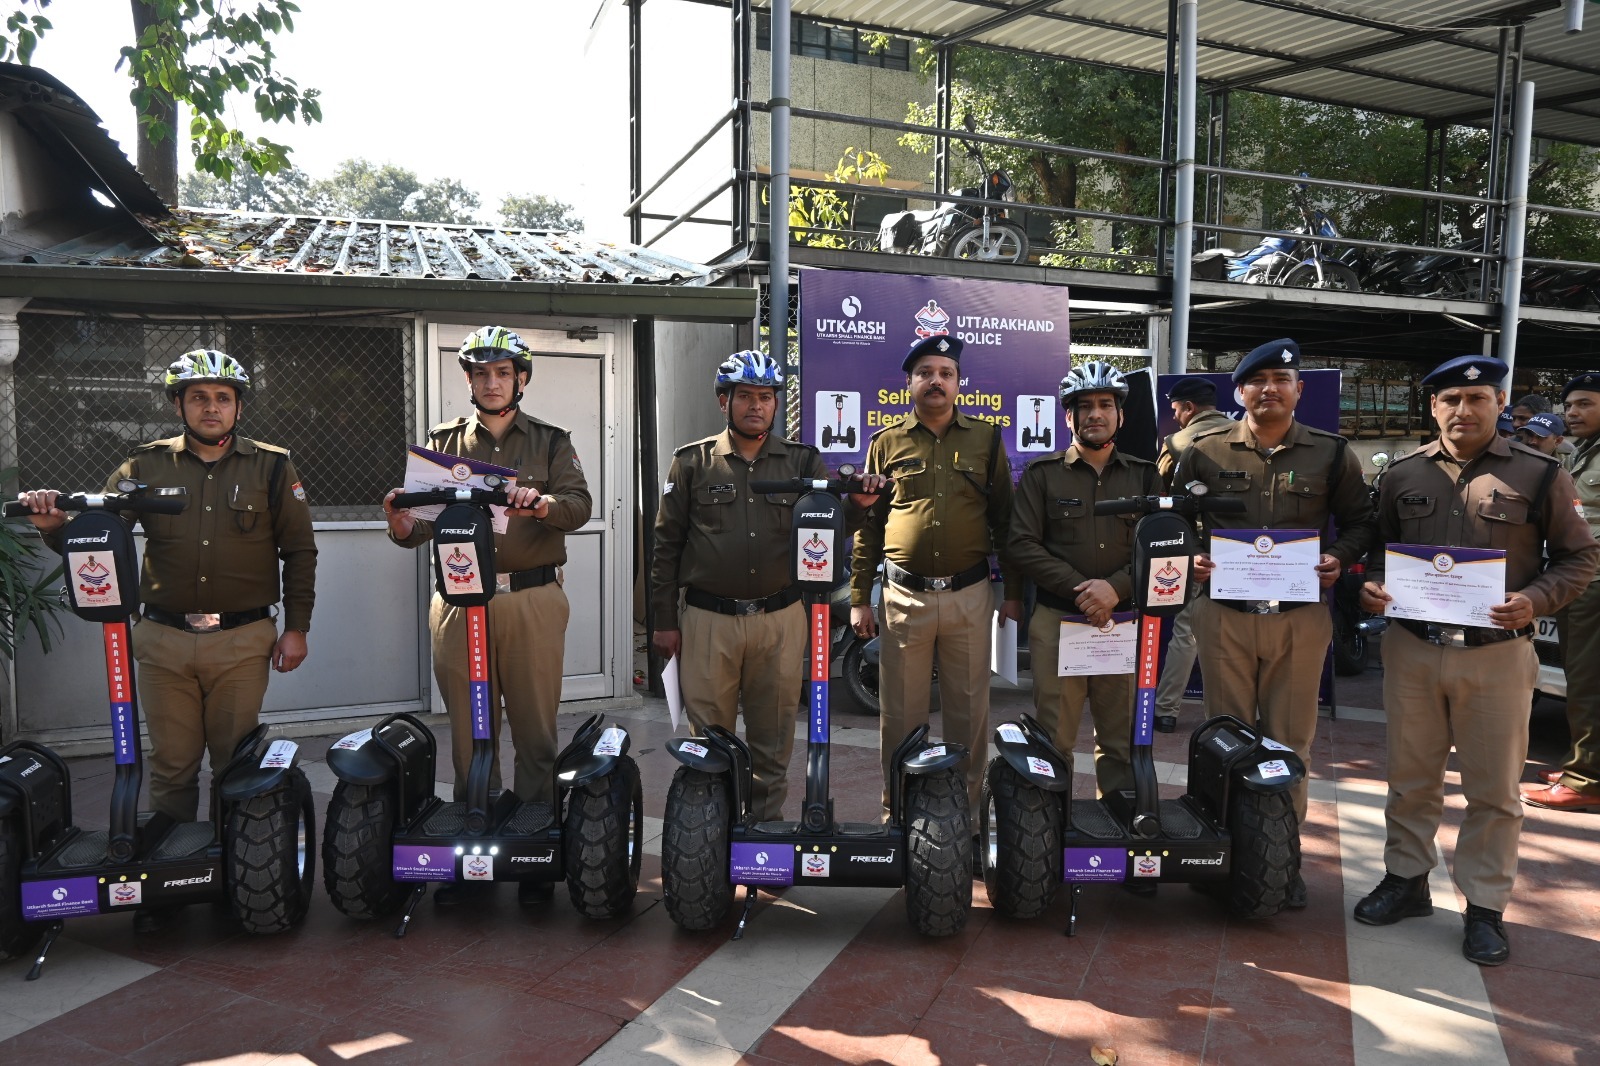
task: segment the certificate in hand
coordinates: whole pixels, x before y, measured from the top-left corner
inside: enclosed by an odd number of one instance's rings
[[[418,446],[408,446],[408,450],[404,488],[408,492],[445,488],[484,488],[484,475],[494,474],[505,478],[508,484],[514,484],[518,473],[515,469],[438,452]],[[413,517],[432,522],[443,509],[442,504],[410,509]],[[505,533],[507,524],[506,508],[496,506],[491,508],[493,515],[493,528],[496,533]]]
[[[1493,626],[1488,609],[1505,601],[1505,550],[1479,549],[1391,543],[1387,544],[1384,589],[1392,598],[1384,612],[1390,617],[1422,620],[1446,625]]]
[[[1109,623],[1103,626],[1094,626],[1082,615],[1064,615],[1061,624],[1058,658],[1058,676],[1075,676],[1131,674],[1136,670],[1138,615],[1133,612],[1112,613]]]
[[[1211,557],[1215,565],[1210,581],[1210,595],[1215,599],[1311,602],[1320,599],[1320,584],[1315,568],[1320,556],[1320,534],[1313,530],[1265,529],[1219,529],[1211,531]]]

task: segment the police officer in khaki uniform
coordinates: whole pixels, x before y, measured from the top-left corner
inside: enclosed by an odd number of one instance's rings
[[[791,542],[793,494],[750,494],[751,480],[826,479],[827,473],[818,449],[772,434],[783,367],[762,352],[742,351],[730,356],[718,369],[714,388],[727,422],[726,430],[676,450],[657,515],[651,573],[655,649],[664,657],[678,656],[684,708],[697,735],[711,724],[734,730],[742,706],[752,763],[754,817],[759,821],[780,820],[787,790],[786,776],[805,671],[808,628],[796,580]],[[678,610],[680,588],[687,606]]]
[[[317,551],[305,492],[287,450],[237,436],[236,426],[251,379],[237,360],[219,351],[203,349],[188,352],[170,365],[164,384],[186,432],[138,447],[106,482],[108,493],[124,478],[154,487],[187,489],[188,506],[180,515],[137,515],[146,536],[141,580],[142,620],[132,630],[139,694],[149,732],[150,804],[153,811],[179,822],[196,820],[201,759],[208,752],[213,771],[225,765],[240,740],[257,726],[270,668],[287,673],[304,662],[313,605]],[[21,496],[36,514],[32,521],[56,548],[66,517],[55,505],[56,490],[38,490]],[[136,931],[153,931],[165,924],[171,910],[149,908],[135,914]],[[280,564],[284,627],[280,636],[271,609],[280,599]]]
[[[998,426],[956,411],[962,341],[941,333],[913,343],[902,363],[915,408],[906,417],[872,436],[865,469],[895,480],[893,490],[868,510],[854,544],[851,624],[865,638],[878,632],[869,597],[878,565],[884,563],[884,633],[880,665],[880,744],[885,776],[884,807],[888,808],[888,759],[907,732],[928,720],[934,662],[937,654],[944,738],[970,748],[966,769],[971,807],[976,811],[987,752],[991,630],[995,615],[989,579],[989,554],[999,550],[1006,594],[999,617],[1021,621],[1021,578],[1007,558],[1013,489],[1009,463]]]
[[[1555,616],[1567,686],[1566,706],[1572,746],[1559,769],[1543,772],[1540,787],[1524,791],[1524,800],[1531,805],[1565,811],[1600,811],[1600,582],[1592,582],[1585,591]],[[1564,427],[1578,445],[1567,466],[1575,485],[1574,499],[1592,533],[1600,534],[1600,373],[1584,373],[1568,382],[1560,395],[1566,412]],[[1530,417],[1522,432],[1529,432],[1542,420],[1561,417],[1541,414]]]
[[[1530,639],[1536,617],[1560,610],[1588,586],[1600,561],[1600,547],[1572,506],[1573,480],[1553,459],[1496,436],[1496,418],[1509,368],[1501,361],[1471,354],[1446,362],[1423,380],[1441,437],[1387,466],[1381,484],[1378,537],[1361,595],[1364,610],[1385,612],[1393,599],[1385,587],[1387,543],[1505,550],[1505,601],[1488,609],[1491,625],[1463,627],[1396,618],[1383,639],[1384,693],[1388,740],[1385,877],[1353,910],[1357,921],[1377,926],[1432,912],[1427,873],[1438,861],[1435,839],[1442,809],[1447,758],[1454,746],[1467,811],[1455,845],[1454,881],[1467,900],[1463,955],[1479,965],[1501,965],[1510,955],[1501,916],[1512,894],[1522,813],[1518,784],[1528,746],[1528,705],[1537,674],[1537,659]]]
[[[1158,469],[1168,488],[1173,488],[1172,479],[1179,457],[1200,433],[1229,427],[1232,421],[1216,408],[1216,386],[1204,376],[1186,376],[1173,385],[1168,394],[1170,409],[1180,428],[1168,436],[1157,459]],[[1193,610],[1192,602],[1174,617],[1157,690],[1155,728],[1162,732],[1176,732],[1181,707],[1197,654],[1192,622]]]
[[[1367,550],[1373,530],[1372,506],[1358,463],[1341,436],[1304,425],[1293,417],[1304,386],[1299,376],[1300,351],[1293,339],[1279,339],[1256,348],[1241,361],[1232,376],[1246,417],[1241,421],[1199,436],[1181,457],[1174,480],[1183,486],[1200,480],[1213,495],[1244,500],[1244,513],[1207,515],[1203,537],[1216,528],[1320,530],[1325,546],[1315,567],[1324,591]],[[1193,623],[1204,682],[1206,715],[1232,714],[1291,747],[1307,763],[1317,724],[1317,692],[1332,633],[1331,615],[1323,602],[1225,601],[1207,595],[1193,602]],[[1287,906],[1305,907],[1305,884],[1297,869],[1289,888]],[[1303,780],[1292,793],[1298,819],[1305,819],[1307,786]],[[1337,526],[1337,537],[1330,540],[1327,532],[1330,516]],[[1209,555],[1200,562],[1208,573]]]
[[[1091,625],[1106,625],[1115,611],[1131,609],[1134,522],[1125,516],[1097,516],[1093,509],[1099,500],[1158,494],[1160,481],[1155,465],[1117,450],[1114,442],[1123,420],[1122,406],[1130,389],[1119,370],[1094,360],[1073,370],[1061,381],[1060,398],[1074,437],[1070,448],[1030,461],[1017,488],[1011,525],[1010,556],[1016,567],[1036,584],[1036,603],[1029,625],[1029,643],[1033,666],[1033,700],[1039,721],[1061,751],[1070,751],[1076,741],[1086,698],[1094,724],[1096,777],[1101,794],[1133,787],[1130,756],[1134,674],[1059,676],[1058,669],[1062,619],[1068,615],[1083,616]]]
[[[489,605],[491,707],[503,704],[515,751],[514,792],[525,800],[554,797],[553,773],[569,604],[562,587],[561,567],[566,561],[565,534],[581,527],[592,515],[592,499],[569,432],[523,413],[518,406],[532,375],[532,351],[515,332],[487,325],[465,338],[458,355],[477,413],[433,427],[427,445],[438,452],[517,469],[516,486],[510,487],[507,531],[495,536],[495,564],[500,586]],[[455,799],[464,800],[472,749],[465,609],[449,606],[435,593],[429,613],[434,673],[451,721]],[[414,549],[433,537],[432,524],[392,505],[395,489],[383,501],[392,541]],[[551,897],[550,883],[519,882],[519,902],[538,902]],[[448,905],[463,901],[463,885],[443,885],[435,892],[435,903]],[[501,787],[498,759],[491,768],[491,788]],[[500,715],[492,716],[491,732],[498,743]]]

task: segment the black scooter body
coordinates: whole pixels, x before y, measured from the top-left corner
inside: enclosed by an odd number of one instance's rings
[[[180,513],[188,501],[180,492],[150,493],[129,482],[124,495],[62,496],[57,505],[77,513],[61,532],[68,604],[79,617],[102,624],[112,729],[114,766],[109,829],[88,831],[73,823],[70,774],[66,763],[46,746],[19,740],[0,748],[0,823],[21,855],[18,883],[20,906],[0,900],[0,959],[44,933],[47,939],[26,979],[35,979],[66,918],[172,907],[201,902],[230,901],[251,932],[274,932],[300,922],[310,895],[299,891],[311,878],[314,825],[309,807],[310,789],[298,767],[298,745],[288,740],[268,741],[268,726],[258,726],[238,744],[228,764],[215,772],[207,821],[176,822],[166,815],[137,810],[144,769],[129,621],[140,607],[138,560],[132,532],[117,510]],[[275,913],[257,913],[245,902],[255,889],[237,883],[230,868],[228,826],[238,807],[281,790],[304,819],[304,864],[289,872],[281,855],[272,875],[298,884],[272,886],[281,890],[280,907]],[[5,518],[29,514],[24,504],[5,504]]]

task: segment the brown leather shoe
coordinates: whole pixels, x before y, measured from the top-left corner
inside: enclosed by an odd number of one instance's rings
[[[1573,812],[1600,812],[1600,796],[1577,791],[1557,783],[1544,788],[1523,791],[1522,799],[1527,804],[1543,808]]]
[[[1551,770],[1541,770],[1536,773],[1536,779],[1543,782],[1547,785],[1553,785],[1559,783],[1564,773],[1562,769],[1559,768]]]

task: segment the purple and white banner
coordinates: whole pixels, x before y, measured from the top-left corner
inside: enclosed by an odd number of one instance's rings
[[[445,881],[452,882],[456,880],[454,847],[447,845],[422,847],[397,845],[393,847],[392,876],[395,881]]]
[[[1126,870],[1126,851],[1120,847],[1098,848],[1079,848],[1069,847],[1064,849],[1063,878],[1064,882],[1119,882],[1125,880]]]
[[[901,365],[909,346],[922,337],[948,334],[964,341],[957,404],[960,412],[999,424],[1017,478],[1030,453],[1044,454],[1064,447],[1057,390],[1070,365],[1069,293],[1064,286],[810,269],[799,274],[799,323],[802,440],[821,449],[829,466],[862,462],[870,436],[911,410],[912,404]]]
[[[794,852],[791,846],[782,844],[754,843],[740,843],[732,844],[730,859],[730,881],[735,884],[745,884],[790,885],[794,883]]]

